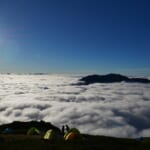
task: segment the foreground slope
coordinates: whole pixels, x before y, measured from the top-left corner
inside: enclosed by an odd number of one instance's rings
[[[13,124],[8,124],[4,126],[0,126],[0,132],[1,130],[0,139],[0,150],[34,150],[32,149],[41,150],[51,150],[49,149],[58,150],[113,150],[111,149],[120,150],[145,150],[149,150],[150,148],[150,138],[143,138],[142,140],[138,139],[117,138],[102,136],[95,136],[82,134],[83,138],[84,139],[80,140],[77,139],[73,141],[44,141],[42,135],[26,135],[26,134],[22,132],[26,130],[27,124],[38,126],[40,127],[39,128],[43,126],[44,128],[44,123],[43,121],[41,126],[40,126],[41,124],[40,122],[30,122],[28,123],[20,123],[20,128],[18,125],[18,130],[17,134],[15,133],[8,134],[4,134],[2,130],[5,129],[3,128],[7,126],[15,127],[11,125]],[[41,128],[41,130],[46,130],[43,128]],[[21,133],[19,135],[19,131],[21,131]],[[57,128],[53,128],[56,129],[57,131]]]

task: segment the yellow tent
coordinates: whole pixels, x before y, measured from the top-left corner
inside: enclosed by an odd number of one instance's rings
[[[53,130],[49,130],[45,133],[44,138],[45,140],[49,140],[53,138],[54,134],[54,131]]]
[[[51,130],[51,129],[47,131],[44,136],[44,140],[63,140],[64,139],[62,135],[60,135],[62,134],[57,131]]]

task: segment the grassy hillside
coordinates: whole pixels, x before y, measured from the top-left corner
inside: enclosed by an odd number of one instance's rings
[[[102,136],[82,135],[83,136],[83,140],[67,141],[44,141],[42,137],[42,135],[35,135],[17,134],[13,133],[9,134],[5,134],[1,132],[0,137],[0,150],[51,150],[49,149],[56,150],[113,150],[111,149],[120,150],[150,150],[150,138],[145,138],[141,141],[133,140],[135,139],[115,138]],[[2,132],[2,128],[0,126],[0,128]]]

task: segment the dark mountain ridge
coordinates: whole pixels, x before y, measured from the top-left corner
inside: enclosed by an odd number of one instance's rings
[[[83,77],[78,81],[80,82],[76,84],[79,85],[87,85],[95,83],[109,83],[122,82],[137,83],[135,82],[140,83],[150,83],[150,80],[145,78],[130,78],[126,76],[118,74],[110,73],[112,74],[102,75],[90,75]]]
[[[0,125],[0,132],[1,132],[8,128],[13,130],[13,134],[18,134],[23,133],[21,134],[26,134],[26,133],[28,130],[29,129],[32,127],[34,127],[38,128],[38,129],[43,131],[45,132],[50,129],[57,130],[55,131],[60,131],[60,129],[50,123],[42,121],[32,121],[26,122],[14,121],[14,122],[2,125]]]

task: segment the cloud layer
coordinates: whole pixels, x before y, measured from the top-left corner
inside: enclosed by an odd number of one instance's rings
[[[75,83],[79,80],[79,76],[64,75],[0,75],[0,124],[11,122],[15,120],[23,121],[34,120],[43,120],[48,121],[60,127],[64,124],[69,124],[70,126],[79,128],[81,132],[86,133],[98,135],[105,135],[121,137],[129,137],[146,136],[150,136],[150,84],[126,83],[100,84],[94,84],[86,86],[72,86],[71,83]]]

